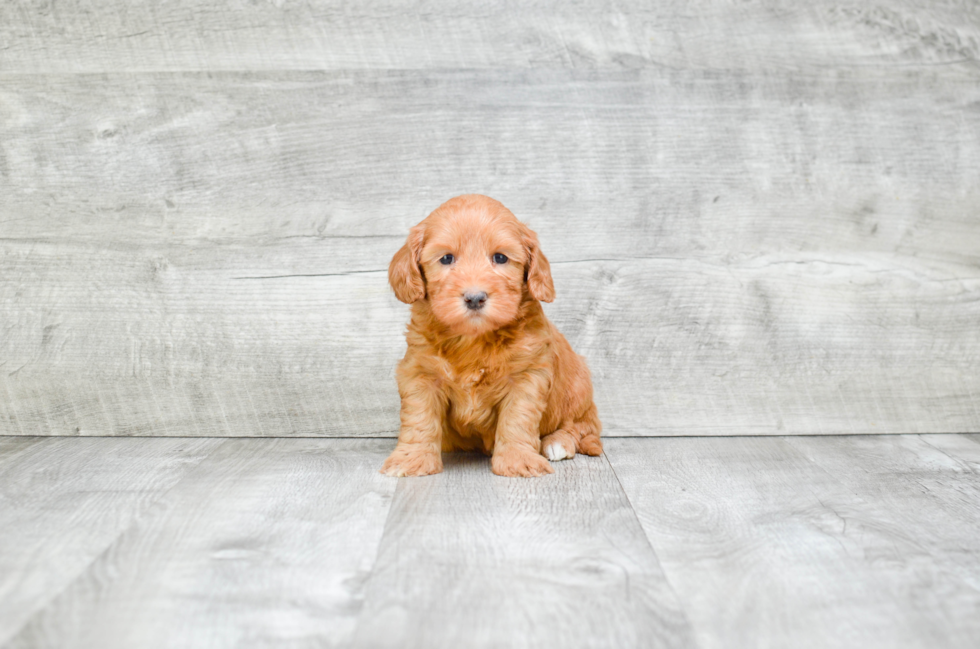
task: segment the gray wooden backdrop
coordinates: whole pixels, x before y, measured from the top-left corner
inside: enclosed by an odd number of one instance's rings
[[[386,265],[410,226],[451,195],[476,191],[500,199],[537,231],[553,264],[558,299],[546,309],[592,366],[599,408],[609,436],[980,431],[980,4],[973,0],[869,2],[726,1],[306,2],[138,2],[0,2],[0,435],[390,436],[397,431],[398,398],[392,377],[408,312],[386,285]]]

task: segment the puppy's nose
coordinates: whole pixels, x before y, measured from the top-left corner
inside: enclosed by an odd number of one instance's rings
[[[477,310],[482,309],[486,302],[488,297],[485,291],[470,291],[464,294],[464,300],[468,309],[473,310]]]

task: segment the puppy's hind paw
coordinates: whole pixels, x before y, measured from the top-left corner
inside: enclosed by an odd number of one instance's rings
[[[596,434],[591,433],[584,436],[583,437],[578,444],[580,452],[590,456],[598,456],[602,454],[603,450],[603,446],[600,437]]]
[[[542,438],[542,454],[551,461],[556,461],[573,458],[576,453],[576,445],[574,437],[564,430],[558,430]]]
[[[557,461],[569,458],[563,446],[559,443],[553,443],[545,447],[545,455],[549,461]]]

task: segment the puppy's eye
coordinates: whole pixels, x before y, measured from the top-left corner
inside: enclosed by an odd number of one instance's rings
[[[442,265],[449,265],[451,264],[456,260],[452,254],[446,254],[439,260]]]
[[[504,254],[500,253],[495,253],[493,256],[493,261],[497,264],[503,264],[507,262],[508,258]]]

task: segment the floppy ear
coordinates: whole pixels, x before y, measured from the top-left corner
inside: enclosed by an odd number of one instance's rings
[[[551,274],[549,262],[540,249],[536,233],[522,225],[522,234],[525,249],[528,255],[528,259],[525,269],[525,279],[530,295],[535,299],[545,302],[552,302],[555,297],[555,291]]]
[[[405,244],[394,255],[388,269],[389,282],[397,298],[404,303],[411,304],[425,297],[425,285],[419,264],[424,235],[423,225],[419,224],[411,229]]]

